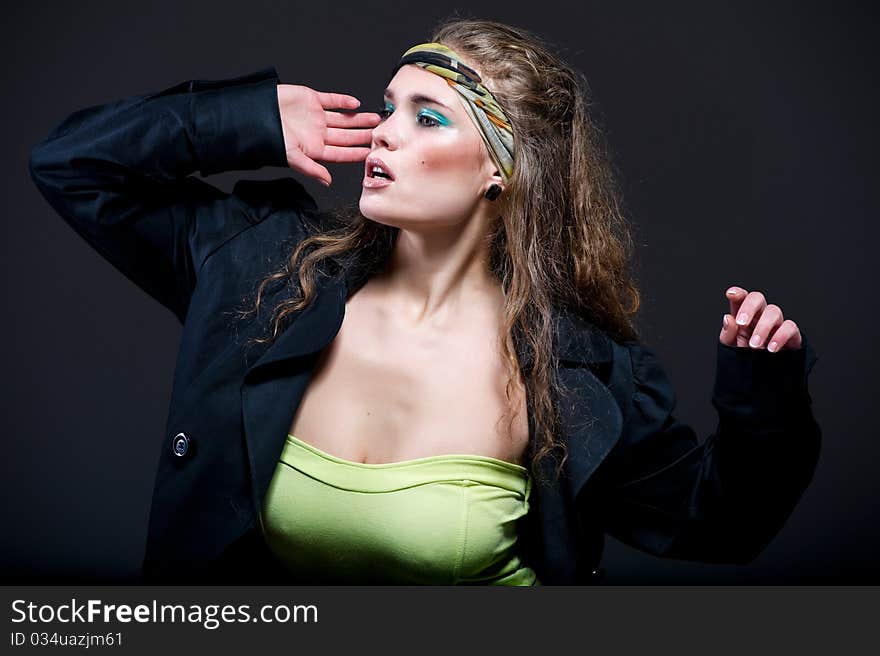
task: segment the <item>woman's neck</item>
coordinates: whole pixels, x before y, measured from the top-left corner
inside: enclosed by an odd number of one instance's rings
[[[471,234],[470,226],[477,226],[478,222],[473,221],[461,226],[443,227],[429,232],[401,229],[388,262],[376,280],[388,302],[406,323],[416,325],[426,322],[434,324],[448,320],[453,321],[467,313],[475,304],[484,306],[488,302],[495,306],[503,301],[500,285],[490,273],[488,262],[488,241],[483,234]]]

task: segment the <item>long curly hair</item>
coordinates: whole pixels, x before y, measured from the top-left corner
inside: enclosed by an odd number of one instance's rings
[[[617,341],[639,338],[634,322],[641,298],[630,269],[633,242],[603,131],[588,109],[591,104],[589,87],[584,77],[555,55],[542,39],[527,30],[489,20],[452,17],[441,21],[429,40],[449,46],[478,71],[512,123],[515,141],[514,171],[499,202],[499,217],[490,230],[490,269],[504,291],[501,351],[509,375],[506,388],[508,431],[517,413],[510,390],[524,382],[528,405],[534,420],[527,457],[533,477],[544,481],[539,464],[546,458],[554,459],[558,478],[568,453],[561,435],[560,403],[566,394],[558,379],[557,332],[552,316],[554,308],[582,316]],[[271,334],[251,342],[271,343],[283,329],[284,321],[307,306],[315,298],[317,269],[327,262],[337,269],[352,267],[368,275],[381,269],[391,254],[399,229],[367,219],[354,204],[333,209],[312,226],[313,232],[295,246],[284,267],[260,282],[251,308],[238,311],[241,318],[258,313],[267,286],[282,282],[294,290],[292,297],[278,304],[272,312]]]

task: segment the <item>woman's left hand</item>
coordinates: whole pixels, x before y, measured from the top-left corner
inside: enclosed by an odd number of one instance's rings
[[[732,286],[726,292],[726,297],[730,302],[730,313],[723,316],[723,325],[719,338],[720,342],[729,346],[746,347],[757,349],[767,348],[770,352],[801,349],[802,343],[801,333],[796,323],[790,319],[784,319],[781,308],[774,304],[767,304],[764,295],[758,291],[749,292],[741,287]]]

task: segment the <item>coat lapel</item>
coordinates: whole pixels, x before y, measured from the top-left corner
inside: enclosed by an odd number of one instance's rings
[[[584,319],[565,313],[557,314],[559,366],[560,382],[569,394],[561,400],[561,413],[568,455],[564,468],[569,475],[563,479],[570,499],[575,499],[583,486],[619,440],[623,429],[623,416],[615,398],[603,381],[608,380],[613,362],[613,349],[610,338],[606,334]]]
[[[314,355],[330,343],[340,329],[344,315],[345,283],[338,278],[328,279],[324,275],[317,280],[316,297],[276,339],[254,364],[245,372],[241,390],[242,416],[252,484],[255,509],[259,513],[263,497],[272,477],[297,406],[311,375],[313,366],[296,366],[296,359]]]
[[[338,277],[330,279],[322,275],[316,280],[316,297],[277,338],[255,363],[248,368],[245,374],[246,381],[263,369],[290,359],[319,351],[329,343],[339,330],[344,314],[345,282]]]

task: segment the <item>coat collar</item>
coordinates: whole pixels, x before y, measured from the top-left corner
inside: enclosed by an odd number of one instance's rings
[[[341,326],[344,316],[344,308],[346,297],[346,282],[337,277],[331,279],[321,273],[316,281],[316,296],[266,350],[246,371],[245,380],[261,369],[301,356],[321,351],[335,337]]]
[[[620,408],[606,385],[599,378],[605,378],[601,371],[610,372],[613,359],[613,346],[609,337],[586,319],[561,310],[556,315],[560,382],[572,394],[561,408],[568,456],[565,467],[568,474],[565,481],[570,497],[574,498],[620,437],[623,422]],[[342,324],[349,289],[363,280],[355,280],[350,274],[331,277],[319,273],[316,297],[245,373],[244,386],[259,372],[275,370],[285,361],[320,351],[336,336]]]
[[[608,336],[587,320],[581,317],[565,311],[557,311],[556,320],[558,340],[558,358],[563,364],[568,363],[591,366],[597,368],[603,364],[611,362],[612,358],[612,350]]]

